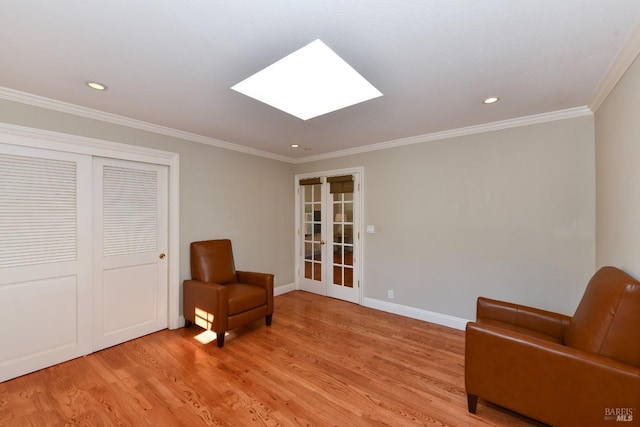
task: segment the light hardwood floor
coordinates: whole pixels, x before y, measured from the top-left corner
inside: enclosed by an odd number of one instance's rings
[[[467,413],[464,386],[464,332],[298,291],[276,297],[272,327],[266,328],[263,320],[231,332],[221,350],[214,343],[201,344],[203,330],[197,327],[155,333],[117,346],[0,384],[0,426],[205,426],[212,425],[235,426],[255,425],[278,426],[344,426],[377,425],[400,426],[424,425],[435,426],[536,426],[540,424],[480,400],[477,416]]]

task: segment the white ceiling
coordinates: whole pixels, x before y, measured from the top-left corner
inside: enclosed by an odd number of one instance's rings
[[[1,0],[0,11],[0,87],[138,120],[292,159],[313,156],[510,119],[587,106],[614,61],[640,23],[640,0],[350,0],[231,0],[152,0]],[[319,37],[385,95],[378,98],[306,121],[301,120],[231,90],[231,86]],[[98,80],[110,88],[105,92],[90,91],[83,83],[88,80]],[[486,107],[481,101],[491,95],[500,96],[501,102]]]

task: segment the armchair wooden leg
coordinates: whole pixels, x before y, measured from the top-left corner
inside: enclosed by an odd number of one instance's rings
[[[470,413],[475,414],[477,409],[478,396],[470,394],[467,394],[468,410]]]
[[[218,348],[222,348],[224,346],[225,332],[221,332],[216,334],[216,339]]]
[[[272,322],[272,314],[270,314],[265,317],[266,322],[266,326],[271,326]]]

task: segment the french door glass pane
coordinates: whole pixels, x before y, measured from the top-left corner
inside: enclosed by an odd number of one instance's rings
[[[322,280],[321,274],[322,270],[321,242],[322,230],[322,225],[321,221],[322,217],[322,184],[304,185],[304,216],[303,220],[304,240],[305,262],[305,278],[318,281]]]
[[[353,193],[333,193],[333,213],[332,217],[333,231],[333,284],[338,286],[353,287]]]

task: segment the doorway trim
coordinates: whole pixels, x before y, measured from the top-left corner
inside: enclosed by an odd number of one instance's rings
[[[327,177],[354,174],[358,174],[360,190],[353,194],[359,194],[359,211],[357,212],[358,226],[354,231],[359,237],[359,251],[360,259],[356,266],[360,284],[359,288],[358,305],[363,305],[364,301],[364,297],[365,281],[363,277],[365,258],[363,226],[364,212],[364,191],[365,187],[364,172],[364,167],[353,167],[349,168],[302,173],[294,175],[295,207],[295,223],[294,227],[295,243],[295,263],[294,267],[295,289],[300,291],[300,276],[299,272],[305,267],[300,264],[300,254],[302,250],[301,239],[299,233],[302,227],[301,220],[302,216],[301,201],[301,187],[299,183],[301,179],[320,177]]]
[[[3,123],[0,123],[0,142],[13,145],[45,149],[80,154],[163,165],[168,166],[169,181],[168,186],[169,195],[168,266],[168,324],[170,329],[175,329],[181,327],[180,309],[179,250],[179,154],[171,152],[69,134]]]

